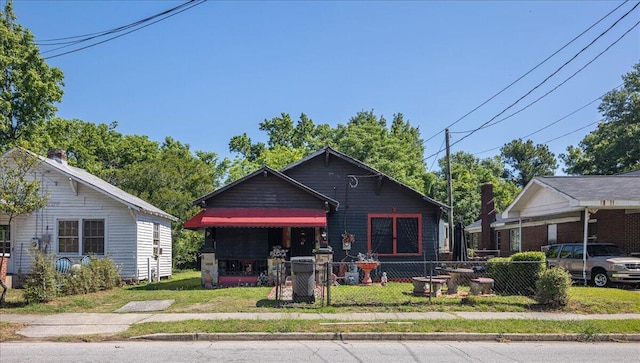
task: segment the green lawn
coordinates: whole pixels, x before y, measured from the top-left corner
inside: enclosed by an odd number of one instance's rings
[[[5,306],[0,309],[0,313],[33,313],[46,314],[68,312],[111,312],[131,301],[172,299],[176,301],[164,312],[281,312],[282,308],[276,307],[275,300],[267,298],[273,287],[240,287],[205,290],[200,287],[200,273],[197,271],[177,272],[173,278],[152,284],[143,283],[90,294],[60,297],[49,303],[27,305],[22,298],[22,290],[16,289],[9,290]],[[530,298],[519,296],[486,296],[467,298],[444,296],[430,299],[411,295],[412,285],[397,283],[396,285],[390,284],[384,288],[353,286],[337,286],[331,288],[332,306],[321,306],[320,299],[314,304],[297,304],[286,307],[287,311],[328,312],[461,311],[504,311],[517,312],[546,310]],[[622,313],[640,313],[640,293],[616,288],[598,288],[577,286],[571,288],[569,305],[559,311],[584,314],[595,313],[605,314]],[[358,290],[367,293],[358,294]]]
[[[349,312],[502,311],[506,312],[549,311],[530,298],[519,296],[475,296],[466,298],[446,296],[430,298],[411,296],[412,284],[390,284],[383,288],[356,286],[337,286],[331,288],[332,301],[338,306],[324,306],[318,301],[314,304],[298,304],[277,308],[275,301],[266,297],[271,293],[272,287],[241,287],[205,290],[200,287],[200,273],[196,271],[176,273],[172,279],[155,284],[142,284],[117,288],[112,290],[83,295],[60,297],[49,303],[27,305],[22,298],[22,290],[16,289],[9,290],[6,304],[0,310],[0,314],[13,313],[50,314],[68,312],[111,312],[131,301],[172,299],[176,302],[163,312],[200,312],[204,313],[227,312],[304,312],[345,313]],[[640,333],[640,320],[589,320],[581,321],[497,320],[478,321],[459,319],[347,323],[330,320],[230,320],[203,321],[197,320],[173,322],[135,324],[124,333],[109,337],[64,338],[84,340],[124,339],[134,336],[157,333],[307,332],[441,332],[507,333],[566,333],[581,334],[585,340],[596,340],[598,334],[615,333]],[[597,288],[576,286],[571,288],[569,304],[556,312],[586,314],[640,313],[640,293],[616,288]],[[18,324],[0,323],[0,341],[22,339],[15,332],[23,326]]]

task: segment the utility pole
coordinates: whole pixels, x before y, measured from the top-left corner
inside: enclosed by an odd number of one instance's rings
[[[449,233],[449,250],[452,251],[453,241],[454,237],[453,206],[453,195],[452,184],[450,152],[450,138],[449,129],[445,129],[446,147],[447,188],[448,188],[448,203],[450,209],[448,213]]]

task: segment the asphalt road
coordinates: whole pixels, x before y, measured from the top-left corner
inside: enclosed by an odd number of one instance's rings
[[[0,346],[0,362],[95,362],[247,362],[329,362],[334,363],[347,362],[387,363],[394,362],[552,362],[632,362],[637,363],[640,356],[640,343],[516,342],[435,342],[413,341],[291,341],[268,342],[261,341],[247,342],[222,341],[218,342],[114,342],[93,343],[24,342],[3,342]]]

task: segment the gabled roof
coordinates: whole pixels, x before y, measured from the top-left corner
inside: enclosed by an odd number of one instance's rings
[[[407,185],[398,181],[395,179],[373,168],[360,161],[355,159],[328,146],[324,147],[326,148],[321,149],[314,153],[305,157],[298,161],[290,164],[281,169],[283,173],[289,170],[296,168],[317,157],[323,156],[327,157],[332,155],[356,166],[372,174],[378,175],[398,185],[403,189],[410,193],[415,195],[427,202],[435,205],[444,210],[448,210],[449,207],[429,197]]]
[[[180,220],[145,201],[124,191],[100,178],[82,169],[68,165],[65,161],[44,157],[24,149],[20,149],[41,160],[45,166],[58,172],[72,180],[86,186],[119,202],[136,211],[169,219],[175,221]],[[2,157],[5,157],[19,149],[15,148],[5,153]]]
[[[550,214],[583,210],[587,208],[602,209],[631,209],[640,208],[640,175],[629,174],[621,175],[595,176],[557,176],[535,177],[529,182],[515,200],[503,212],[503,217],[541,216]]]
[[[265,173],[272,175],[311,195],[328,203],[334,210],[338,210],[339,202],[304,185],[280,172],[273,169],[267,166],[264,166],[246,176],[224,186],[206,195],[195,200],[193,203],[197,205],[211,198],[244,182],[245,181]]]

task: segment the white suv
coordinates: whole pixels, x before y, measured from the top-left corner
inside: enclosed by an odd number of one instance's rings
[[[587,243],[586,272],[586,279],[591,281],[595,286],[602,287],[610,285],[612,283],[621,283],[635,285],[640,285],[640,258],[630,256],[614,244],[608,243]],[[574,280],[579,280],[583,279],[583,255],[584,249],[582,243],[566,243],[543,246],[543,250],[546,254],[547,263],[549,267],[559,267],[568,271]]]

